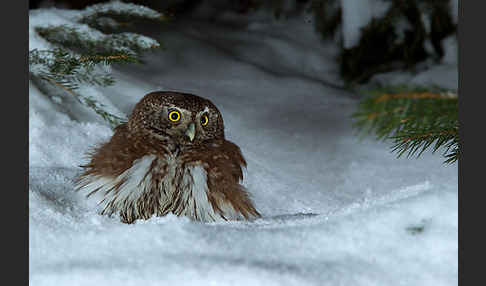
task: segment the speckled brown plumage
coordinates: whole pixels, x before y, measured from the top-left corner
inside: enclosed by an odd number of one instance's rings
[[[109,141],[94,149],[90,154],[90,162],[83,166],[84,171],[77,181],[77,189],[86,192],[87,196],[101,193],[102,197],[100,204],[104,207],[100,213],[110,215],[116,213],[120,216],[123,222],[131,223],[138,219],[148,219],[154,215],[161,216],[171,213],[179,216],[184,215],[199,221],[235,220],[261,217],[253,205],[246,190],[240,183],[243,178],[242,167],[246,167],[246,162],[238,146],[224,138],[224,128],[222,116],[217,108],[208,100],[194,95],[174,92],[153,92],[145,96],[134,108],[128,122],[117,127]],[[167,115],[176,110],[180,115],[179,122],[172,122]],[[209,118],[208,123],[204,125],[205,117]]]

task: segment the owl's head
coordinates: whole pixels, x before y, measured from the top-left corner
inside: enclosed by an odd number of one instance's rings
[[[163,141],[168,141],[180,147],[201,145],[216,140],[224,139],[224,128],[222,116],[214,104],[210,101],[204,98],[194,95],[185,93],[157,91],[145,95],[142,99],[135,107],[129,119],[128,127],[131,132],[141,132]]]

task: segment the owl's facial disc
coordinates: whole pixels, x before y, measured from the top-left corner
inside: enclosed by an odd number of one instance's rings
[[[154,114],[157,118],[150,127],[154,136],[162,140],[167,140],[171,141],[176,145],[181,147],[186,146],[188,147],[199,144],[204,138],[204,132],[198,124],[198,115],[195,115],[192,111],[176,106],[171,105],[167,106],[162,106],[161,110]]]
[[[157,91],[147,94],[135,107],[130,117],[128,124],[129,131],[135,134],[146,134],[158,140],[163,144],[168,144],[175,147],[197,148],[214,141],[224,139],[224,125],[222,116],[216,106],[207,99],[186,93]]]

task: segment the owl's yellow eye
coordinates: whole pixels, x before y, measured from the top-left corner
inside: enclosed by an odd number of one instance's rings
[[[168,117],[170,121],[175,122],[179,121],[181,116],[180,113],[181,112],[176,111],[173,111],[169,112],[169,113]]]
[[[206,126],[208,124],[209,120],[207,115],[203,115],[201,118],[201,124],[202,126]]]

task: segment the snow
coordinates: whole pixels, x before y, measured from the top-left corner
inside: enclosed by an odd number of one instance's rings
[[[440,154],[424,153],[420,159],[397,158],[389,151],[390,143],[366,138],[360,141],[351,125],[350,117],[358,103],[357,95],[328,85],[337,82],[335,52],[329,44],[318,42],[305,20],[291,19],[287,22],[260,21],[249,25],[225,25],[223,21],[239,21],[235,15],[221,15],[221,19],[211,23],[200,20],[188,20],[144,28],[146,35],[164,43],[167,49],[146,54],[146,65],[115,66],[112,70],[117,83],[109,88],[90,87],[84,91],[128,115],[133,107],[146,93],[156,90],[175,90],[194,93],[210,99],[220,110],[225,120],[227,138],[240,146],[248,164],[244,182],[263,217],[253,222],[198,223],[171,215],[129,225],[123,224],[115,217],[100,216],[84,197],[74,192],[74,178],[82,171],[78,166],[86,162],[85,153],[93,146],[109,139],[113,131],[93,112],[86,110],[66,95],[60,94],[53,101],[29,81],[29,285],[349,285],[458,285],[458,212],[457,165],[443,165]],[[51,8],[29,12],[30,24],[70,17],[70,11]],[[417,79],[440,79],[449,75],[439,68],[445,64],[436,66],[435,77],[427,77],[430,70],[414,75]],[[30,29],[29,49],[48,46]],[[448,70],[457,74],[457,64],[447,62]],[[395,74],[397,78],[408,79],[408,75]]]
[[[29,43],[29,50],[36,48],[40,49],[49,47],[49,43],[35,34],[34,27],[40,27],[47,28],[53,26],[64,26],[68,29],[75,29],[78,33],[78,35],[82,41],[100,41],[108,38],[108,36],[99,31],[79,22],[81,18],[78,13],[68,10],[51,8],[47,9],[37,9],[30,12],[29,23],[29,36],[35,40],[33,44]],[[114,45],[117,43],[118,39],[135,40],[138,48],[147,49],[154,46],[158,47],[159,43],[153,39],[145,36],[127,32],[119,34],[114,40],[108,42],[113,49],[117,49],[133,53],[135,53],[128,47]],[[138,15],[137,10],[134,8],[134,15]],[[107,4],[113,4],[118,2],[114,1]]]
[[[88,7],[78,14],[81,17],[89,17],[94,15],[98,13],[105,13],[128,14],[135,16],[142,17],[150,19],[161,19],[164,15],[154,10],[144,6],[130,3],[124,3],[120,1],[116,0],[111,1],[106,3],[95,4]]]

